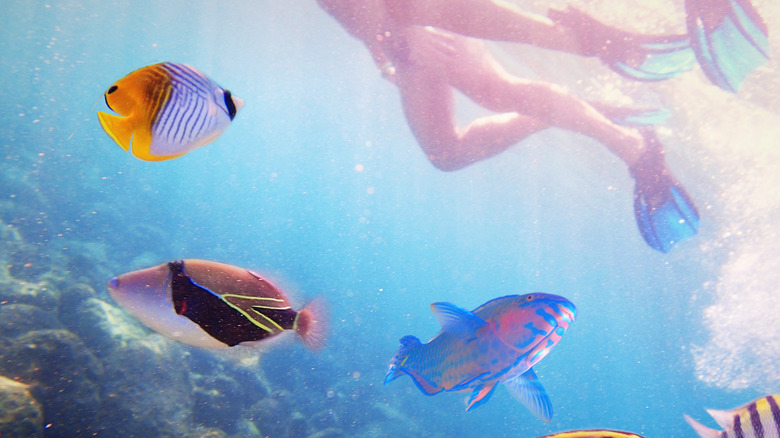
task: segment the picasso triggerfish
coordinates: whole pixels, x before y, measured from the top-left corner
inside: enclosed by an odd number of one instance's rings
[[[486,303],[471,312],[450,303],[435,303],[430,306],[443,330],[425,345],[415,336],[405,336],[400,340],[401,346],[391,361],[385,380],[385,384],[407,373],[425,394],[432,395],[444,391],[473,391],[467,399],[467,410],[471,410],[489,399],[498,383],[503,383],[514,397],[541,419],[549,422],[552,417],[551,401],[531,367],[550,352],[575,318],[576,308],[571,302],[561,296],[538,293],[497,298]]]
[[[707,411],[723,430],[719,431],[705,426],[686,415],[683,416],[700,437],[705,438],[765,438],[780,437],[780,395],[769,395],[752,401],[746,405],[726,411],[708,409]]]
[[[226,348],[238,345],[254,346],[287,330],[295,330],[307,347],[318,350],[324,343],[325,321],[318,301],[299,311],[293,310],[285,294],[265,278],[249,270],[226,264],[210,261],[189,259],[169,263],[121,275],[110,280],[108,286],[111,296],[133,316],[152,329],[172,339],[195,346],[209,348]]]
[[[237,98],[195,68],[184,64],[164,62],[141,68],[122,78],[108,88],[104,95],[108,107],[119,115],[98,112],[100,124],[109,136],[123,149],[130,152],[139,159],[149,161],[161,161],[176,158],[216,140],[227,128],[243,105],[243,101]]]

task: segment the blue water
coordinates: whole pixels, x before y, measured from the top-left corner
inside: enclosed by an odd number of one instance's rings
[[[703,408],[730,408],[780,389],[777,285],[780,152],[780,74],[775,60],[748,78],[737,96],[717,90],[698,70],[664,83],[637,84],[620,78],[594,61],[503,45],[492,47],[512,71],[562,83],[588,98],[659,102],[673,110],[672,119],[659,130],[672,169],[694,198],[702,215],[700,235],[678,244],[668,255],[652,250],[642,241],[632,214],[633,182],[623,164],[595,141],[563,131],[545,130],[498,157],[450,174],[429,165],[404,120],[395,88],[379,76],[364,47],[312,2],[47,2],[7,1],[0,21],[2,178],[0,220],[17,228],[35,250],[28,260],[44,267],[66,257],[72,281],[90,284],[110,304],[104,283],[114,275],[184,257],[217,260],[266,273],[284,287],[298,307],[322,296],[330,309],[331,329],[326,350],[314,355],[292,341],[268,349],[253,372],[230,364],[218,371],[241,380],[261,371],[275,388],[286,388],[304,416],[325,411],[345,436],[535,436],[571,429],[601,427],[628,430],[652,437],[694,436],[681,414],[688,413],[714,427]],[[428,304],[446,300],[471,309],[497,296],[535,291],[564,295],[578,306],[578,318],[551,354],[535,367],[554,404],[554,421],[542,423],[500,388],[483,407],[466,414],[462,393],[425,397],[406,376],[382,387],[387,365],[404,334],[428,339],[439,331]],[[124,153],[101,130],[92,106],[112,82],[137,68],[165,60],[195,65],[247,103],[220,140],[179,159],[158,163],[141,162]],[[646,6],[652,23],[682,18],[682,2]],[[780,10],[776,3],[756,1],[775,39]],[[262,430],[262,415],[238,409],[226,413],[220,424],[234,424],[249,418]],[[459,99],[459,116],[467,119],[482,113]],[[194,359],[209,363],[205,352],[187,347]],[[596,2],[606,11],[615,1]]]

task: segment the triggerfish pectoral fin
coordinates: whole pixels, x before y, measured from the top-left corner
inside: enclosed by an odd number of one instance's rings
[[[98,115],[99,121],[104,130],[123,150],[128,151],[131,145],[133,134],[132,126],[127,122],[127,117],[109,114],[107,113],[98,111]]]
[[[547,422],[552,421],[553,411],[551,401],[544,388],[533,370],[529,369],[527,372],[503,382],[506,387],[512,396],[526,407],[537,417]]]
[[[484,320],[477,316],[473,313],[454,304],[443,302],[431,303],[431,309],[441,326],[443,331],[458,337],[464,338],[474,336],[477,329],[487,324]]]
[[[489,400],[493,393],[497,385],[497,381],[491,381],[484,384],[477,386],[474,390],[470,396],[466,401],[467,406],[466,410],[469,411],[483,404]]]

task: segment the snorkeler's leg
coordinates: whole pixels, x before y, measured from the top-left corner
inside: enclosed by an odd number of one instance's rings
[[[427,71],[426,67],[414,66],[400,67],[397,73],[397,83],[401,96],[404,112],[411,130],[431,163],[436,167],[445,171],[457,170],[484,159],[497,155],[529,135],[547,127],[544,123],[536,119],[514,113],[505,113],[479,118],[463,128],[457,128],[454,112],[454,99],[453,90],[439,73]]]
[[[515,112],[539,120],[545,124],[571,130],[589,136],[598,140],[630,166],[636,162],[641,154],[644,142],[641,135],[634,129],[616,124],[586,101],[553,84],[519,78],[508,74],[486,50],[480,50],[471,42],[468,51],[460,49],[459,63],[450,63],[448,77],[452,85],[480,105],[494,112]]]
[[[573,53],[581,53],[582,47],[576,36],[568,27],[558,25],[547,17],[522,10],[511,3],[499,0],[385,0],[387,10],[394,19],[404,25],[434,26],[464,35],[483,39],[531,44],[545,48]]]

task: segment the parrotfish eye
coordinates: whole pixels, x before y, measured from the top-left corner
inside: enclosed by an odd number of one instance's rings
[[[118,86],[114,85],[113,85],[107,90],[106,94],[110,94],[114,92],[118,89]]]
[[[224,101],[231,121],[233,120],[237,112],[235,105],[232,99],[231,92],[228,90],[224,90]]]
[[[527,301],[532,301],[534,299],[534,295],[532,294],[530,294],[525,297],[526,302]]]

